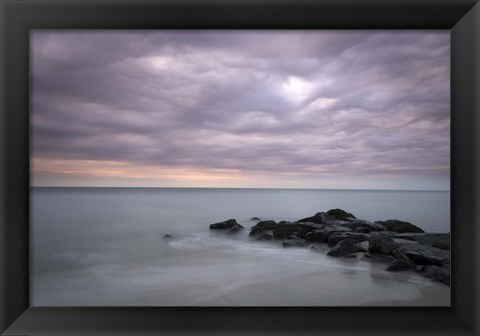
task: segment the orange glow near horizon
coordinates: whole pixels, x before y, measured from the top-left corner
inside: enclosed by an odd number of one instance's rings
[[[52,174],[73,175],[104,178],[115,177],[120,177],[136,179],[162,179],[185,180],[208,182],[231,180],[236,180],[242,177],[238,170],[218,169],[205,169],[201,170],[191,168],[167,167],[148,165],[140,165],[126,162],[114,161],[77,160],[40,158],[33,158],[31,161],[31,167],[34,176],[39,176],[45,174]]]

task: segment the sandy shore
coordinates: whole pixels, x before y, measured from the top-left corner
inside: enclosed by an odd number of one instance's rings
[[[198,282],[193,281],[188,285],[179,285],[158,291],[152,291],[147,295],[116,303],[120,305],[124,305],[211,306],[438,306],[450,306],[450,288],[442,284],[432,282],[414,273],[408,272],[394,273],[385,271],[385,265],[379,264],[373,264],[359,260],[335,260],[341,267],[331,267],[324,270],[316,269],[306,273],[296,274],[281,269],[282,265],[272,265],[271,269],[259,273],[252,277],[227,280],[223,279],[212,280],[208,283],[202,282],[200,276]]]

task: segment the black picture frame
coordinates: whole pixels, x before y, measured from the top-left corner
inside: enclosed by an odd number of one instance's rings
[[[376,334],[389,335],[479,335],[480,280],[479,275],[479,184],[480,40],[480,4],[474,0],[378,0],[296,1],[292,0],[166,1],[106,0],[101,1],[51,0],[0,0],[1,47],[0,116],[1,135],[0,164],[0,334],[5,335],[114,335],[119,334],[194,335],[234,334],[241,335],[301,335],[305,334],[326,335]],[[106,29],[391,29],[451,29],[451,145],[452,305],[448,308],[353,308],[234,308],[169,308],[163,307],[139,308],[41,308],[29,307],[29,30],[34,29]]]

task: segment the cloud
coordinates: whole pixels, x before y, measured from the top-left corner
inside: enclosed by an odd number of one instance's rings
[[[153,180],[155,169],[223,173],[234,169],[242,176],[265,174],[272,177],[299,176],[317,186],[327,179],[344,179],[361,175],[362,181],[378,179],[436,181],[423,183],[425,188],[448,188],[450,156],[449,35],[447,31],[224,31],[63,31],[37,31],[32,34],[31,50],[32,70],[32,158],[46,162],[67,162],[72,166],[86,162],[118,162],[127,167],[148,167]],[[58,169],[59,177],[66,169]]]

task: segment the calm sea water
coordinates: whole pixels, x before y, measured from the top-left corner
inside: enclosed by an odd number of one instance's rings
[[[450,193],[433,191],[306,190],[256,189],[188,189],[82,188],[31,188],[31,229],[32,235],[31,304],[37,306],[145,306],[234,305],[251,306],[313,305],[318,306],[395,304],[418,305],[449,305],[449,287],[434,284],[414,274],[385,272],[381,266],[358,260],[340,260],[327,257],[324,252],[305,249],[284,249],[274,243],[249,241],[247,230],[256,223],[248,220],[255,216],[263,219],[294,220],[333,208],[341,208],[352,213],[358,218],[370,220],[400,219],[411,222],[430,232],[450,232]],[[247,228],[240,235],[228,236],[209,230],[208,224],[224,220],[234,218]],[[437,292],[428,300],[418,300],[429,289]],[[175,237],[169,241],[161,238],[167,233]]]

